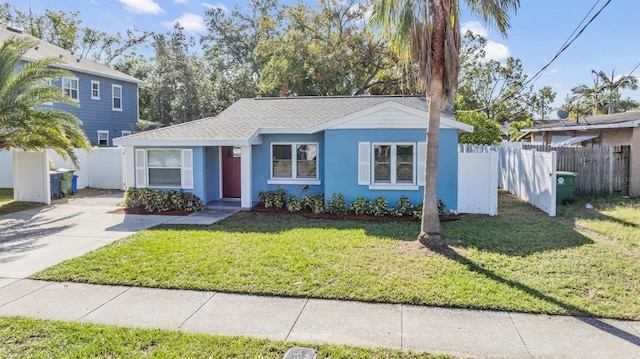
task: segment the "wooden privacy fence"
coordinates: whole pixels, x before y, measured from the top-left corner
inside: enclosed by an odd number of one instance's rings
[[[597,145],[584,147],[553,147],[546,145],[524,145],[524,148],[547,152],[555,151],[557,155],[557,171],[568,171],[577,173],[574,186],[575,194],[579,196],[584,195],[613,194],[628,195],[630,177],[630,146],[601,146]]]

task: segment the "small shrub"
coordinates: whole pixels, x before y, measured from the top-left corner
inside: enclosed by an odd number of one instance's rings
[[[278,186],[276,190],[270,191],[260,191],[259,194],[260,200],[265,208],[272,208],[270,207],[279,208],[283,208],[285,204],[286,193],[284,189],[283,189]]]
[[[288,195],[286,201],[286,207],[288,211],[292,212],[299,211],[302,209],[302,205],[301,201],[296,198],[296,197],[292,195]]]
[[[339,214],[341,215],[346,214],[347,208],[345,199],[344,195],[333,193],[327,204],[327,211],[332,214]]]
[[[205,208],[204,202],[195,195],[187,192],[180,192],[173,190],[164,191],[145,188],[138,189],[134,188],[130,188],[125,191],[125,198],[122,204],[127,208],[133,208],[142,207],[149,212],[153,213],[158,212],[162,212],[174,210],[179,210],[192,212],[201,210]]]
[[[302,203],[304,208],[309,208],[312,212],[317,214],[319,213],[323,213],[325,208],[324,207],[324,195],[320,194],[313,195],[305,195],[302,199]]]
[[[407,196],[403,195],[401,195],[398,199],[398,206],[396,210],[398,216],[412,215],[415,207],[411,202]]]
[[[446,209],[446,205],[443,201],[439,199],[437,203],[438,211],[439,214],[441,215],[445,215],[447,214]]]
[[[357,215],[363,215],[369,213],[370,209],[370,201],[367,199],[363,197],[358,197],[354,202],[350,204],[350,209]]]
[[[423,208],[423,203],[421,203],[419,204],[414,206],[412,213],[412,216],[417,219],[418,219],[422,218]]]
[[[371,206],[371,213],[375,216],[381,216],[385,215],[389,213],[388,202],[387,198],[381,197],[377,197],[373,202]]]

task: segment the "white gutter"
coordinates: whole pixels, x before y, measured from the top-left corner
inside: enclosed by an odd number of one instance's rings
[[[524,130],[525,134],[535,132],[561,131],[585,131],[595,129],[623,128],[629,128],[638,127],[640,124],[640,120],[635,120],[619,123],[608,124],[590,125],[583,125],[577,126],[575,125],[571,126],[549,127],[542,128],[528,129]]]

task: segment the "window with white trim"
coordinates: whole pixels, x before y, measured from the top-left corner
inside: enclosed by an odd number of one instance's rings
[[[112,85],[112,109],[116,111],[122,111],[122,86],[118,85]]]
[[[127,136],[132,134],[132,131],[130,130],[122,130],[121,132],[121,136]]]
[[[79,101],[79,88],[78,79],[76,78],[68,78],[62,77],[61,82],[62,88],[64,93],[72,99],[76,101]]]
[[[405,142],[360,142],[358,145],[358,185],[367,185],[372,189],[415,189],[422,184],[420,179],[424,174],[424,166],[420,165],[419,161],[425,157],[418,153],[424,150],[425,143]]]
[[[317,181],[318,177],[318,143],[271,143],[271,179],[270,183],[275,183],[281,179],[283,184],[287,181],[295,181],[299,182],[310,181]]]
[[[99,100],[100,98],[100,82],[98,81],[93,81],[92,79],[91,84],[91,99],[95,100]]]
[[[98,145],[101,146],[108,146],[109,144],[109,131],[107,130],[98,130]]]
[[[193,189],[193,155],[191,149],[136,149],[136,187],[145,187],[178,188]]]

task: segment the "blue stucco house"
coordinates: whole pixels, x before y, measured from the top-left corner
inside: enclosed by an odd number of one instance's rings
[[[72,51],[66,50],[5,25],[0,25],[0,41],[4,41],[12,37],[25,37],[36,41],[36,45],[27,51],[22,59],[24,63],[47,57],[59,58],[63,62],[54,66],[71,71],[71,76],[51,81],[51,84],[61,88],[66,94],[78,103],[80,107],[75,107],[64,104],[56,103],[48,105],[54,108],[70,112],[82,121],[82,128],[93,146],[113,146],[113,139],[136,132],[138,117],[138,86],[144,82],[107,66],[87,59]]]
[[[126,187],[146,187],[190,191],[206,202],[237,198],[246,209],[259,200],[258,193],[280,187],[295,195],[299,194],[301,185],[309,187],[308,193],[323,193],[327,199],[334,193],[341,193],[349,203],[360,197],[374,198],[382,196],[395,204],[399,195],[406,195],[414,203],[422,203],[428,105],[424,97],[364,96],[360,97],[300,97],[241,99],[217,116],[114,139],[114,143],[126,147]],[[457,143],[459,131],[473,131],[473,127],[453,120],[453,114],[444,112],[441,121],[438,197],[454,210],[457,205],[458,166]]]

